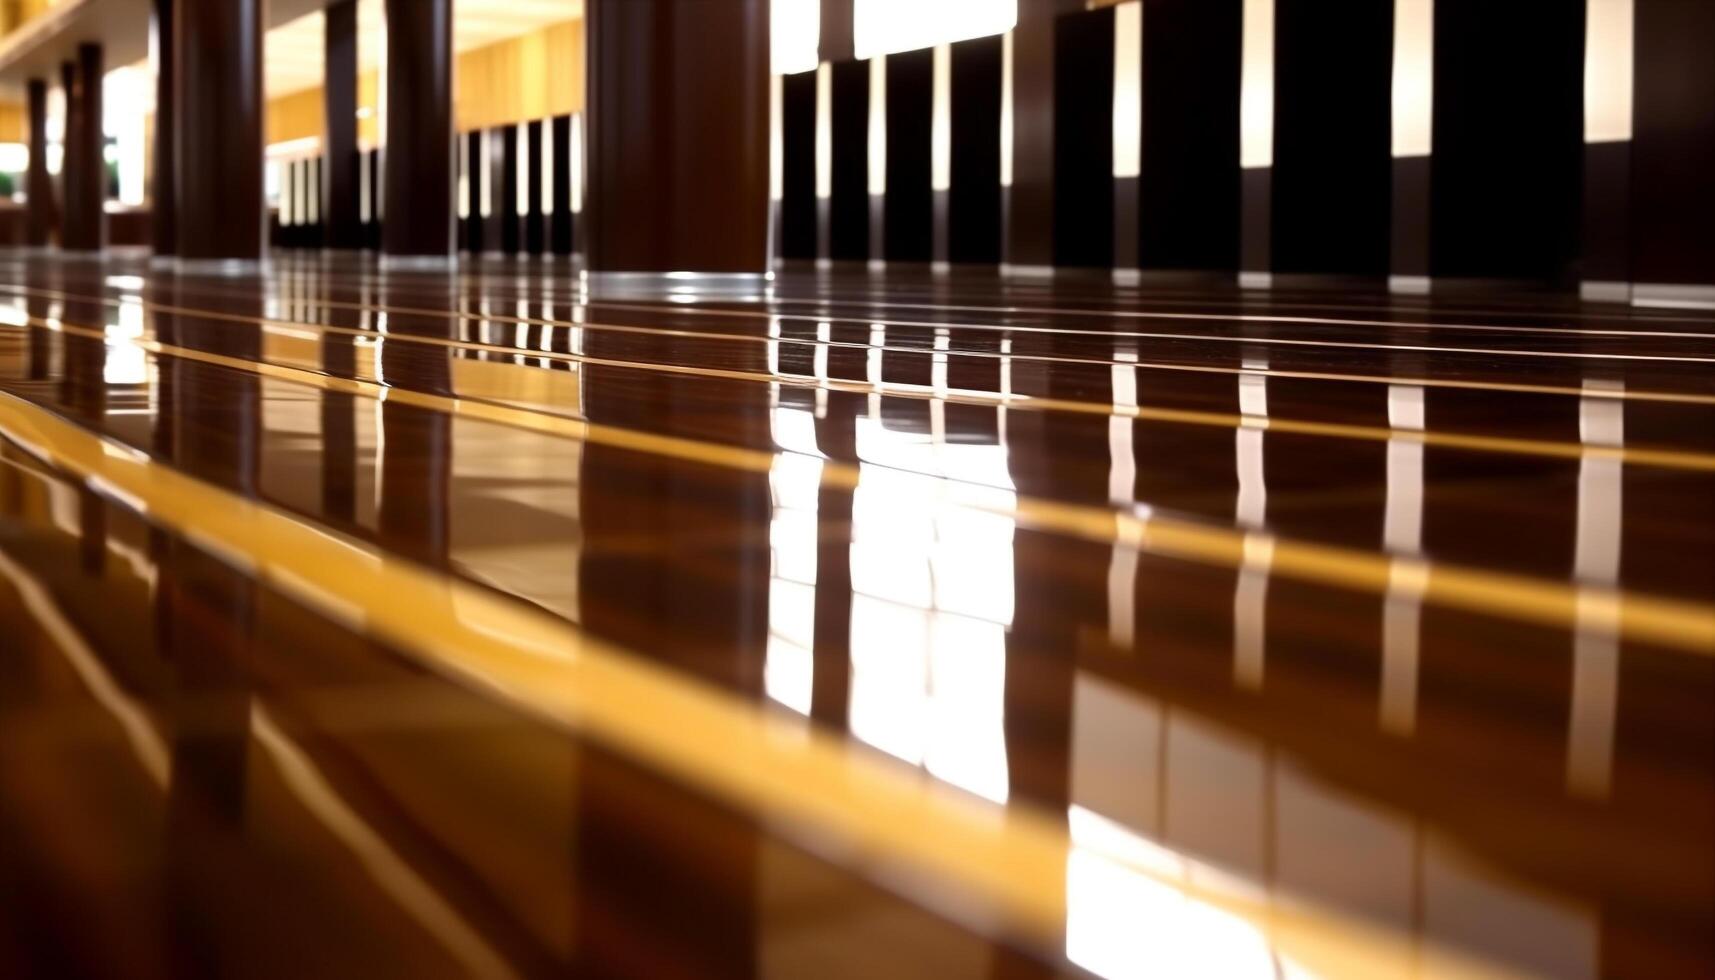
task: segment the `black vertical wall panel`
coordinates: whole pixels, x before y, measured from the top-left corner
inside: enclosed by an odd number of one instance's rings
[[[832,64],[831,95],[831,180],[829,213],[831,258],[843,260],[865,260],[869,259],[868,140],[870,89],[870,64],[866,61],[850,61]]]
[[[933,72],[933,49],[926,48],[886,56],[886,190],[884,208],[884,258],[897,262],[930,262],[932,255],[932,195],[931,191]]]
[[[1230,270],[1237,268],[1239,244],[1239,105],[1242,16],[1242,0],[1143,0],[1142,97],[1142,152],[1138,192],[1139,264],[1144,268]]]
[[[1429,241],[1430,211],[1430,158],[1423,156],[1393,158],[1391,162],[1391,201],[1389,274],[1405,277],[1427,277],[1430,273]]]
[[[385,217],[382,202],[383,182],[380,151],[377,149],[367,152],[367,164],[370,172],[371,202],[371,214],[366,231],[366,239],[370,248],[379,248],[381,240],[381,227]]]
[[[1275,91],[1272,242],[1273,269],[1280,272],[1382,276],[1389,270],[1391,163],[1392,4],[1366,0],[1275,0]]]
[[[1629,141],[1586,143],[1583,150],[1583,211],[1581,225],[1579,279],[1584,281],[1625,282],[1631,279],[1629,229],[1631,186],[1630,173],[1632,146]]]
[[[1056,22],[1054,92],[1054,261],[1057,266],[1112,267],[1114,254],[1113,237],[1114,216],[1112,119],[1114,83],[1114,11],[1110,8],[1061,15]]]
[[[815,190],[816,165],[815,152],[817,71],[784,75],[782,82],[782,181],[780,254],[786,259],[815,259],[817,247],[817,220]]]
[[[1273,241],[1273,199],[1274,167],[1240,168],[1240,243],[1239,266],[1242,272],[1268,272],[1274,268],[1272,255]]]
[[[570,255],[573,251],[573,223],[571,173],[571,146],[572,116],[560,115],[551,120],[552,158],[552,194],[553,210],[550,219],[550,249],[556,255]]]
[[[1431,272],[1437,277],[1528,280],[1569,285],[1575,274],[1582,189],[1583,116],[1584,0],[1436,0],[1435,11],[1433,150],[1431,161]]]
[[[508,125],[495,128],[490,134],[491,170],[490,176],[492,200],[490,219],[496,229],[495,239],[501,251],[509,255],[516,254],[520,246],[520,224],[517,209],[517,157],[518,151],[517,126]]]
[[[524,167],[527,202],[523,233],[524,247],[529,254],[538,255],[545,250],[545,227],[542,203],[542,186],[546,175],[542,165],[543,153],[543,123],[539,119],[526,123],[526,139]]]
[[[470,162],[463,151],[469,145],[465,134],[455,134],[455,145],[458,150],[455,161],[455,196],[455,212],[469,201],[468,187],[471,180],[470,169]],[[470,229],[473,222],[467,213],[456,218],[456,249],[460,252],[470,252]]]
[[[999,263],[1002,253],[1000,162],[1000,129],[1003,59],[1003,38],[999,35],[951,44],[951,169],[948,196],[948,260],[953,262]]]
[[[1635,0],[1636,77],[1632,159],[1633,210],[1631,224],[1633,278],[1640,282],[1715,285],[1715,130],[1715,3],[1708,0]]]
[[[486,150],[483,130],[474,130],[466,134],[468,178],[466,188],[466,203],[467,217],[464,222],[466,229],[466,247],[471,253],[480,254],[486,248],[485,223],[482,218],[482,204],[486,190],[482,178],[482,156]]]

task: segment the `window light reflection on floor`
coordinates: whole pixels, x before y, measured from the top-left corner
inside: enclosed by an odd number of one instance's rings
[[[860,478],[852,503],[849,725],[855,738],[986,800],[1004,803],[1010,791],[1004,732],[1006,632],[1013,616],[1013,521],[994,512],[1009,510],[1016,501],[1001,444],[950,444],[936,425],[930,432],[901,432],[872,417],[856,420]],[[813,655],[819,533],[817,509],[823,465],[811,409],[781,405],[772,413],[772,431],[780,451],[771,467],[771,575],[764,687],[769,699],[802,715],[810,712],[815,665]]]
[[[891,429],[875,416],[857,419],[856,443],[861,475],[853,500],[850,728],[855,737],[976,795],[1000,803],[1009,797],[1009,781],[1004,734],[1006,631],[1013,617],[1013,521],[985,508],[1009,509],[1016,502],[1002,445],[952,444],[939,433]]]
[[[1073,681],[1066,950],[1069,960],[1101,977],[1185,976],[1246,977],[1499,975],[1591,977],[1598,975],[1599,913],[1592,905],[1543,893],[1464,849],[1429,817],[1384,805],[1304,767],[1276,745],[1092,670],[1079,670]],[[1348,924],[1371,930],[1372,941],[1329,945],[1324,937],[1346,932]],[[1472,972],[1479,963],[1501,968],[1492,972]]]
[[[106,332],[109,342],[106,349],[103,373],[105,384],[142,384],[148,380],[147,352],[131,341],[142,338],[144,331],[144,309],[136,300],[125,300],[118,306],[116,322],[107,327]]]
[[[764,668],[764,690],[770,699],[802,715],[810,714],[814,666],[812,654],[814,628],[819,488],[823,463],[816,455],[812,416],[808,412],[781,407],[774,412],[775,435],[778,443],[795,449],[775,456],[769,476],[773,508],[770,527],[771,575],[769,598],[769,629]]]

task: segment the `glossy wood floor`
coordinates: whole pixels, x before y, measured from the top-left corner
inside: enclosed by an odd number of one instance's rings
[[[356,256],[280,255],[266,276],[181,275],[137,256],[78,261],[13,251],[0,261],[0,975],[33,976],[1225,977],[1710,976],[1715,952],[1715,315],[1589,305],[1542,294],[1396,297],[1355,287],[1240,293],[1224,285],[787,271],[770,286],[696,280],[582,280],[566,266],[478,261],[451,273],[385,271]]]

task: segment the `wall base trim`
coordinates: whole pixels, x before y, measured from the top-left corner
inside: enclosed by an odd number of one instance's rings
[[[1688,309],[1715,309],[1715,286],[1694,284],[1636,283],[1631,287],[1631,301],[1633,306],[1642,307]]]
[[[1427,276],[1403,275],[1389,275],[1388,280],[1388,291],[1391,293],[1413,295],[1427,295],[1431,289],[1431,279]]]
[[[1605,302],[1626,303],[1632,300],[1632,284],[1624,281],[1594,280],[1587,280],[1580,283],[1580,299],[1587,302]]]

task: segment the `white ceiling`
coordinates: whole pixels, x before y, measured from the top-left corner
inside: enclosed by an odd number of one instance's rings
[[[528,33],[545,25],[583,16],[583,0],[454,0],[454,47],[460,52]],[[264,87],[269,98],[322,85],[324,66],[324,15],[318,10],[268,31],[265,43]],[[379,58],[379,40],[383,33],[382,0],[358,0],[359,71],[376,68]]]

